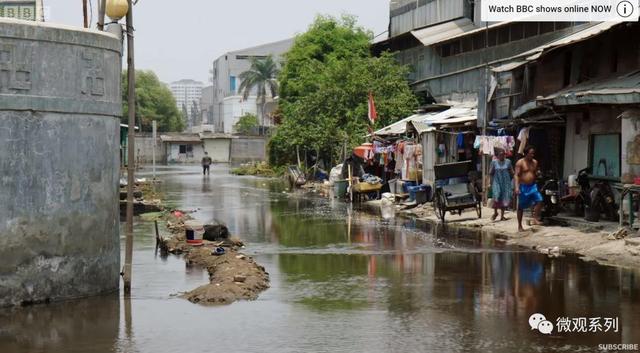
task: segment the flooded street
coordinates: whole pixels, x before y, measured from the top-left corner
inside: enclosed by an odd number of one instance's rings
[[[209,281],[205,270],[186,267],[183,258],[173,255],[163,256],[156,250],[152,223],[136,223],[132,299],[126,300],[117,294],[81,300],[0,311],[0,352],[411,352],[592,352],[605,343],[640,343],[640,272],[588,264],[571,257],[554,259],[532,252],[505,247],[501,242],[471,234],[460,234],[439,229],[433,235],[423,231],[425,226],[403,219],[384,220],[327,197],[285,193],[280,181],[229,175],[227,166],[214,166],[210,178],[202,178],[199,167],[161,168],[158,173],[169,205],[198,211],[192,215],[200,221],[221,221],[248,244],[245,251],[270,273],[271,285],[256,301],[213,307],[198,306],[175,296]],[[617,332],[576,332],[545,335],[529,327],[528,320],[533,313],[543,313],[555,326],[557,317],[580,318],[617,318]]]

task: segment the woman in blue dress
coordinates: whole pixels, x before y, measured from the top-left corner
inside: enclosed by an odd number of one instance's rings
[[[489,173],[491,178],[492,194],[494,213],[491,219],[495,221],[498,216],[498,209],[501,209],[501,221],[506,219],[504,215],[505,209],[509,207],[512,199],[513,187],[512,179],[514,172],[511,161],[505,158],[505,151],[499,148],[496,152],[497,159],[492,160]]]

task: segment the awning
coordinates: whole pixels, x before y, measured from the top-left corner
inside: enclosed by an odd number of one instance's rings
[[[415,120],[412,123],[420,135],[425,132],[433,131],[437,129],[439,125],[450,124],[463,124],[472,121],[477,120],[477,103],[461,103],[463,104],[455,105],[449,109],[432,116],[423,119]]]
[[[613,27],[620,24],[619,22],[602,22],[574,33],[555,41],[551,42],[514,56],[510,59],[511,61],[491,69],[494,72],[499,72],[510,71],[527,63],[538,59],[538,58],[552,50],[556,49],[578,42],[588,39],[607,31]]]
[[[547,96],[536,99],[521,106],[511,114],[515,117],[519,117],[535,109],[549,105],[560,106],[566,106],[588,104],[640,104],[640,70],[636,70],[622,75],[601,79],[588,81],[562,90]]]
[[[374,134],[379,136],[398,135],[404,134],[406,131],[407,124],[415,120],[420,120],[437,114],[437,112],[428,112],[430,113],[415,114],[403,119],[374,132]]]
[[[465,17],[452,21],[427,27],[422,29],[411,31],[415,38],[419,40],[424,46],[429,46],[452,38],[458,35],[461,35],[474,30],[477,28],[471,20]]]
[[[538,100],[544,102],[551,102],[557,106],[589,104],[640,104],[640,69],[620,76],[605,79],[588,81],[550,95]]]
[[[475,116],[464,116],[452,118],[440,121],[433,122],[432,125],[453,124],[457,124],[469,122],[478,120],[477,119],[477,115],[473,115]]]
[[[426,46],[437,44],[485,31],[487,27],[478,27],[466,17],[458,20],[426,28],[420,30],[412,31],[412,34]],[[426,32],[427,30],[434,29],[439,26],[443,26],[448,25],[450,26],[439,29],[444,33],[436,33],[430,37],[432,39],[425,43],[422,38],[428,39],[427,34],[433,34],[432,31]],[[490,29],[502,26],[511,23],[511,21],[504,21],[487,26]],[[462,21],[457,26],[452,26],[456,21]],[[464,20],[469,21],[468,25]]]
[[[527,63],[529,61],[513,61],[515,62],[510,62],[506,64],[500,65],[501,66],[491,68],[491,71],[498,73],[502,72],[511,71]]]

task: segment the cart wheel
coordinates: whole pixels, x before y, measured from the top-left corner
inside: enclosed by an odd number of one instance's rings
[[[479,202],[476,204],[476,208],[477,214],[479,219],[482,218],[482,204],[483,203]]]

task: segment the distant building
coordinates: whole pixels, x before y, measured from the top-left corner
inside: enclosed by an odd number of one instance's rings
[[[293,38],[226,53],[218,58],[213,62],[212,77],[212,105],[208,108],[206,107],[202,109],[211,111],[209,124],[213,124],[216,132],[233,133],[233,128],[239,117],[247,113],[258,114],[255,94],[251,95],[247,100],[243,100],[239,88],[241,83],[238,77],[243,72],[249,70],[252,58],[264,58],[271,54],[278,63],[282,61],[282,55],[290,49],[293,43]],[[275,109],[276,104],[268,98],[266,110],[268,114]],[[264,126],[270,126],[272,122],[268,119],[264,122]]]
[[[11,18],[34,21],[44,21],[44,14],[42,0],[0,0],[0,17]]]
[[[176,100],[177,106],[180,111],[183,111],[183,106],[186,106],[187,115],[186,120],[186,124],[187,130],[191,129],[192,127],[201,123],[199,120],[200,118],[200,100],[202,93],[203,83],[201,82],[188,79],[184,79],[171,83],[169,86],[173,95]],[[195,107],[199,111],[194,111],[194,101],[195,103]]]
[[[213,102],[213,86],[212,85],[202,88],[202,94],[200,98],[201,120],[201,124],[206,125],[213,124],[213,114],[212,110]]]

